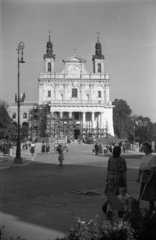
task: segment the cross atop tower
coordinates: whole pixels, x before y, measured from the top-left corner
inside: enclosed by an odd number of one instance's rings
[[[97,32],[97,42],[99,42],[99,36],[100,32]]]
[[[49,31],[49,40],[50,42],[51,32],[51,31]]]
[[[76,54],[76,50],[78,49],[74,48],[73,50],[74,52],[74,56]]]

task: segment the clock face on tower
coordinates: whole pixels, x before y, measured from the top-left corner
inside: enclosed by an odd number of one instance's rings
[[[68,72],[69,76],[75,77],[73,76],[78,77],[80,76],[80,68],[78,66],[74,65],[70,65],[68,68]]]

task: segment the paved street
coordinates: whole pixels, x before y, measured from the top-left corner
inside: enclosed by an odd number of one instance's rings
[[[7,237],[19,235],[27,240],[34,240],[55,239],[57,235],[61,236],[64,232],[68,231],[70,226],[75,223],[77,217],[81,217],[87,219],[94,218],[95,214],[97,213],[99,217],[99,222],[103,222],[104,216],[101,210],[101,206],[105,199],[104,194],[103,196],[106,174],[106,169],[108,158],[108,156],[95,156],[92,152],[92,145],[79,144],[75,143],[69,145],[69,152],[65,154],[64,166],[60,167],[58,164],[58,154],[53,153],[53,148],[51,145],[51,151],[49,155],[43,155],[39,152],[31,164],[20,168],[4,169],[0,170],[1,178],[1,197],[2,225],[5,225],[5,233]],[[132,195],[138,197],[139,186],[135,182],[132,186],[132,182],[137,176],[137,169],[139,165],[140,154],[134,154],[136,155],[130,154],[123,156],[126,158],[128,170],[127,174],[128,186]],[[40,146],[38,146],[38,151],[40,150]]]

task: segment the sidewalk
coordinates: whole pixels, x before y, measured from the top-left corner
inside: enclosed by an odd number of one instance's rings
[[[42,144],[38,143],[37,143],[35,147],[35,153],[33,157],[32,154],[31,154],[29,149],[24,151],[25,150],[21,150],[21,153],[22,163],[14,163],[14,161],[16,154],[16,147],[14,148],[14,152],[13,157],[8,156],[10,155],[5,155],[5,157],[1,151],[0,154],[0,169],[10,168],[21,167],[27,166],[29,164],[33,161],[35,157],[40,151],[40,145]]]
[[[27,165],[33,161],[34,157],[33,155],[32,157],[30,153],[23,152],[25,153],[21,152],[22,163],[14,163],[15,155],[12,157],[8,156],[10,155],[6,155],[4,156],[1,152],[0,155],[0,169],[8,168],[23,167]]]

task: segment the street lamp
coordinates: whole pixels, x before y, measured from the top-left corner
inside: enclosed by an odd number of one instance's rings
[[[133,138],[134,141],[134,147],[135,145],[135,126],[136,122],[134,120],[134,137],[133,135],[134,139]]]
[[[24,46],[25,46],[23,42],[20,42],[18,46],[18,73],[18,94],[17,99],[18,115],[18,134],[17,141],[16,156],[14,160],[14,163],[22,163],[21,153],[20,138],[20,101],[22,101],[22,99],[20,99],[20,63],[25,63],[23,59],[23,52]],[[21,51],[21,56],[20,56],[19,57],[20,53]],[[21,57],[21,59],[19,58]]]

